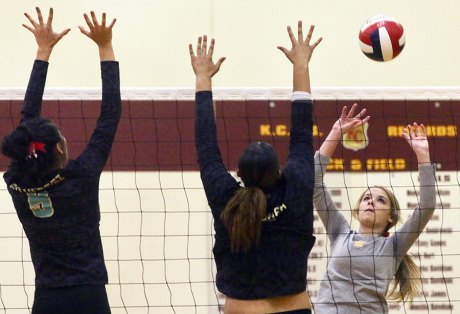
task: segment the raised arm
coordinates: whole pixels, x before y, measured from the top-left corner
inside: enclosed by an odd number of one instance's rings
[[[313,221],[313,206],[312,202],[314,181],[313,140],[313,106],[310,93],[311,93],[309,69],[309,63],[314,50],[318,46],[322,39],[321,37],[313,43],[311,42],[314,26],[310,26],[308,34],[304,37],[301,20],[298,22],[297,37],[293,34],[290,26],[287,27],[288,34],[291,42],[291,50],[278,45],[279,48],[293,65],[293,91],[291,109],[291,121],[290,132],[289,153],[287,162],[283,170],[283,175],[287,182],[286,197],[285,202],[290,211],[308,221]]]
[[[347,221],[338,210],[323,180],[327,165],[341,139],[342,135],[357,127],[361,127],[370,120],[369,116],[365,117],[366,109],[361,110],[356,116],[357,104],[354,104],[348,112],[347,106],[343,107],[340,118],[334,123],[329,134],[322,144],[315,156],[315,183],[313,201],[318,214],[325,227],[329,237],[333,240],[339,234],[345,232],[349,225]]]
[[[40,116],[42,99],[45,86],[49,59],[52,51],[57,42],[71,30],[67,29],[59,33],[54,32],[52,25],[53,17],[53,9],[50,7],[48,18],[45,24],[40,8],[36,7],[38,22],[33,19],[28,13],[23,13],[32,25],[22,24],[24,28],[28,29],[34,36],[37,43],[36,59],[34,63],[24,100],[22,111],[22,121]]]
[[[89,29],[79,26],[81,32],[97,44],[101,63],[102,89],[102,97],[101,112],[94,131],[86,148],[77,160],[81,166],[86,171],[88,175],[96,175],[101,172],[108,158],[121,115],[121,103],[120,88],[119,65],[115,58],[112,43],[112,29],[117,19],[113,19],[107,27],[106,22],[106,13],[103,13],[101,23],[99,23],[93,10],[90,14],[91,18],[86,14],[83,15]]]
[[[402,135],[410,146],[417,157],[419,172],[420,189],[419,198],[419,206],[415,209],[413,213],[397,231],[394,235],[398,252],[398,256],[403,256],[415,242],[427,224],[434,212],[436,204],[435,173],[435,167],[431,163],[429,149],[429,144],[427,139],[425,125],[415,123],[404,128]]]
[[[189,49],[192,67],[196,77],[196,93],[195,98],[196,102],[195,115],[195,143],[200,171],[202,181],[208,201],[211,205],[221,199],[221,198],[229,188],[235,188],[237,184],[236,180],[228,173],[223,163],[217,141],[217,133],[214,114],[212,94],[212,78],[219,70],[221,65],[225,59],[224,57],[220,58],[216,63],[213,62],[212,57],[216,40],[212,39],[208,50],[207,36],[198,37],[198,41],[195,54],[192,44],[189,45]],[[214,216],[220,218],[219,213],[213,212]]]
[[[284,173],[289,176],[291,171],[306,180],[313,175],[313,161],[312,130],[313,124],[310,80],[309,69],[309,63],[314,50],[322,40],[322,37],[312,44],[310,43],[314,29],[313,24],[310,28],[306,38],[304,38],[302,27],[302,21],[298,21],[297,39],[289,25],[287,28],[288,34],[292,45],[290,50],[281,46],[277,46],[286,56],[293,66],[293,93],[291,113],[290,151],[287,165]],[[307,185],[312,186],[312,181]]]

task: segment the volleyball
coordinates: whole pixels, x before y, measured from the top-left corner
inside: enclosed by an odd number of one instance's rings
[[[369,18],[362,26],[359,33],[359,41],[362,52],[369,58],[376,61],[383,61],[381,62],[389,61],[397,57],[403,49],[405,45],[405,36],[403,26],[395,19],[388,16],[379,15]]]

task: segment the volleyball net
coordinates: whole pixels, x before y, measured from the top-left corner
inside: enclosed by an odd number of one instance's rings
[[[194,90],[161,89],[157,90],[128,89],[122,91],[123,113],[110,158],[100,179],[101,231],[106,263],[109,273],[108,294],[113,313],[220,313],[224,298],[215,288],[215,267],[212,254],[213,238],[213,221],[202,187],[197,165],[194,143]],[[401,137],[402,128],[413,121],[427,125],[432,160],[437,163],[437,209],[427,227],[410,251],[422,271],[423,294],[416,298],[412,304],[390,304],[391,313],[455,313],[460,306],[460,266],[456,262],[460,256],[460,248],[457,244],[460,230],[460,146],[458,135],[460,124],[460,90],[446,88],[429,89],[324,89],[314,90],[314,145],[317,149],[340,114],[342,107],[356,102],[372,116],[369,127],[354,133],[337,150],[329,166],[325,180],[338,207],[351,222],[351,209],[360,193],[368,186],[379,185],[390,187],[397,197],[402,208],[403,220],[418,204],[418,183],[417,162],[409,146]],[[228,169],[234,173],[238,156],[250,141],[265,141],[273,144],[282,163],[286,160],[288,152],[290,117],[290,90],[283,89],[216,89],[215,94],[215,108],[220,150]],[[33,302],[34,273],[27,241],[3,180],[0,187],[0,313],[29,313]],[[75,158],[84,148],[95,126],[100,107],[100,92],[96,90],[47,90],[41,113],[57,123],[67,140],[70,157]],[[315,229],[316,243],[309,257],[307,289],[314,304],[330,250],[324,228],[315,214]],[[0,99],[0,134],[3,139],[19,122],[23,91],[3,89]],[[0,166],[6,170],[7,160],[1,155]]]

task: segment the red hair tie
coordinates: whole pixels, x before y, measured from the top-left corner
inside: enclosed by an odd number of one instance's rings
[[[29,145],[29,153],[28,158],[31,158],[32,154],[36,159],[37,156],[36,151],[44,152],[45,153],[47,152],[45,148],[46,144],[45,143],[37,142],[32,141]]]
[[[384,232],[383,236],[385,237],[389,237],[390,233],[387,231],[385,232]]]

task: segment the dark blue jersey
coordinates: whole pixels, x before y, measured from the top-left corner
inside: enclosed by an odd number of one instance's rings
[[[99,189],[99,178],[109,155],[121,114],[121,105],[118,61],[101,62],[102,80],[102,99],[101,112],[95,129],[86,148],[76,160],[70,160],[64,169],[53,171],[38,179],[21,176],[9,170],[3,175],[19,218],[29,241],[33,265],[35,270],[37,287],[57,287],[93,284],[106,284],[108,280],[107,271],[104,262],[103,252],[99,228],[100,214],[98,195]],[[42,99],[47,73],[48,63],[36,60],[34,65],[26,93],[22,113],[22,121],[40,116]]]
[[[225,168],[218,148],[212,97],[212,91],[196,92],[196,115],[195,126],[196,146],[203,185],[214,218],[215,240],[213,251],[217,267],[217,288],[224,294],[235,299],[258,299],[289,295],[305,291],[306,287],[307,258],[315,241],[313,234],[313,210],[312,197],[314,181],[314,169],[312,139],[312,101],[293,101],[291,112],[291,126],[289,156],[281,177],[272,189],[264,191],[267,198],[267,214],[262,224],[261,237],[258,245],[246,253],[231,253],[229,235],[221,220],[221,214],[229,200],[241,186]]]

